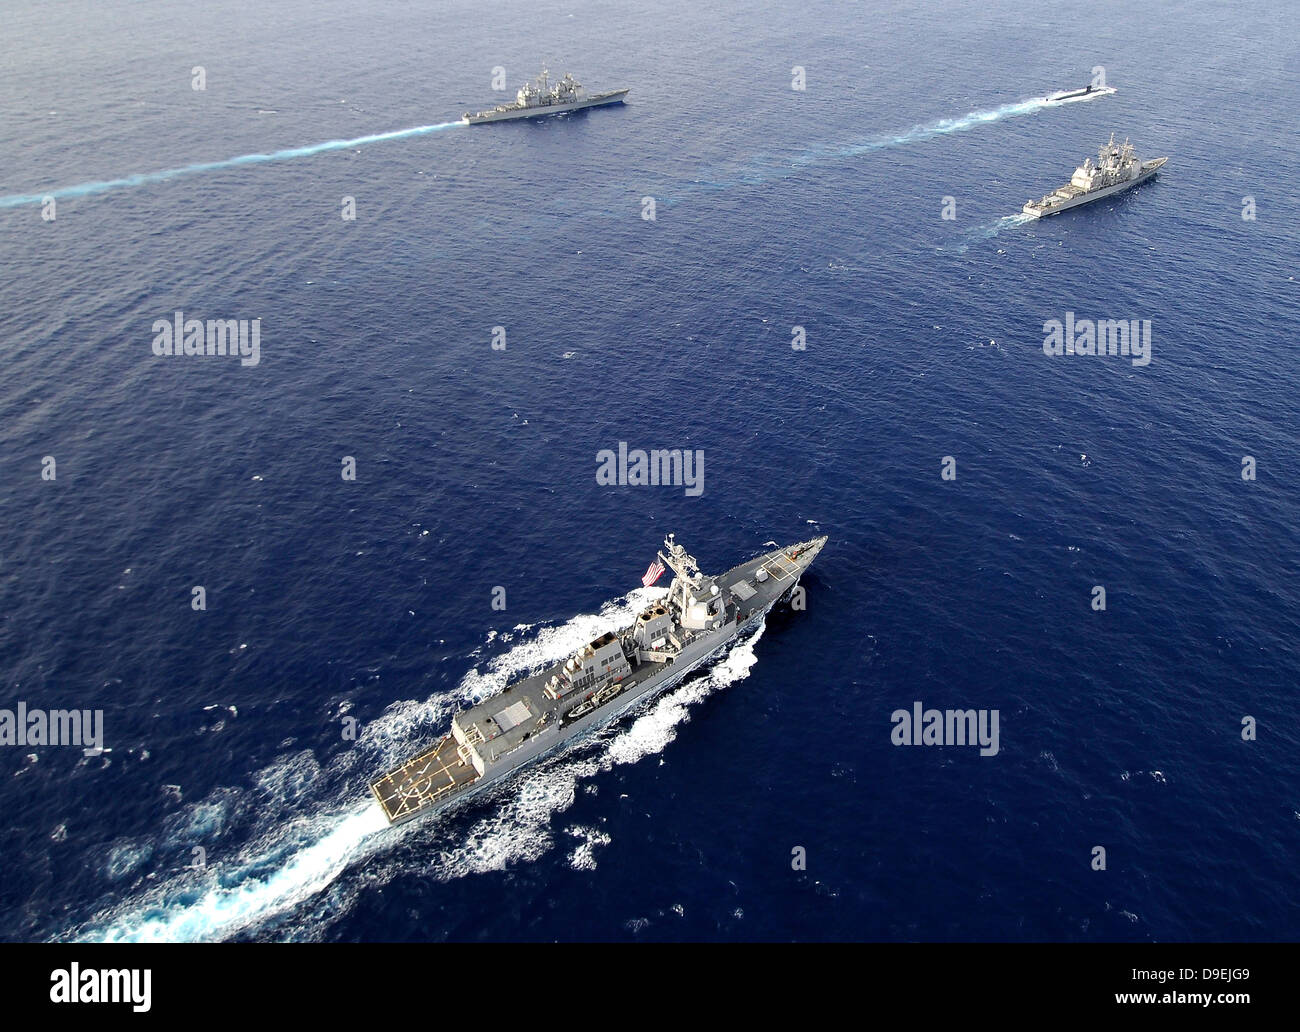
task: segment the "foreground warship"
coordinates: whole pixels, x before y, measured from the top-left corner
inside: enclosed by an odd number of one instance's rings
[[[484,111],[464,114],[462,121],[470,125],[524,118],[539,117],[592,107],[622,102],[630,90],[621,89],[588,95],[579,82],[567,73],[554,85],[550,84],[545,67],[535,82],[526,84],[518,91],[515,103],[500,105]]]
[[[1112,133],[1109,143],[1100,148],[1096,166],[1088,159],[1076,169],[1069,183],[1038,200],[1027,202],[1022,209],[1024,213],[1036,217],[1048,216],[1128,189],[1152,177],[1168,161],[1167,156],[1142,162],[1137,158],[1131,144],[1126,140],[1122,146],[1116,144]]]
[[[776,603],[791,592],[828,539],[824,536],[763,554],[713,578],[700,573],[696,560],[670,535],[642,581],[648,586],[668,567],[675,575],[665,596],[649,604],[628,627],[603,634],[560,663],[535,672],[453,718],[450,732],[428,749],[371,783],[371,790],[391,825],[459,802],[577,736],[607,724],[637,702],[676,683],[736,639],[743,630],[757,624]]]

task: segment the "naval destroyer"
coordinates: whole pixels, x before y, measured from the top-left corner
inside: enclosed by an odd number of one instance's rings
[[[669,534],[642,581],[648,586],[669,567],[675,575],[666,594],[643,609],[630,626],[603,634],[556,665],[535,671],[492,697],[454,715],[449,734],[398,767],[372,782],[371,790],[391,825],[456,804],[572,739],[609,723],[638,702],[671,686],[733,642],[742,631],[758,624],[775,604],[790,593],[828,540],[823,536],[759,555],[717,576],[702,575],[695,559]]]
[[[620,89],[592,94],[586,93],[580,83],[567,73],[559,81],[551,85],[548,71],[544,68],[535,82],[525,84],[517,93],[516,102],[497,106],[487,110],[464,114],[462,121],[472,125],[516,119],[539,117],[622,102],[630,90]]]
[[[1022,209],[1025,214],[1037,217],[1044,217],[1124,191],[1154,176],[1169,158],[1164,157],[1143,161],[1136,156],[1133,146],[1126,140],[1123,145],[1116,145],[1113,133],[1109,142],[1100,148],[1096,165],[1089,159],[1076,169],[1069,183],[1038,200],[1027,202]]]

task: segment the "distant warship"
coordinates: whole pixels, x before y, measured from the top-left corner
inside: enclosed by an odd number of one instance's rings
[[[1126,140],[1123,145],[1117,145],[1112,134],[1109,143],[1101,147],[1096,165],[1089,159],[1076,169],[1069,183],[1036,201],[1032,200],[1024,205],[1023,212],[1034,217],[1044,217],[1124,191],[1154,176],[1169,158],[1164,157],[1143,161],[1137,158],[1131,144]]]
[[[670,534],[641,582],[648,587],[669,567],[675,575],[665,596],[649,604],[628,627],[603,634],[561,662],[516,681],[496,695],[454,716],[449,735],[371,784],[372,792],[390,823],[397,824],[459,802],[576,737],[607,724],[639,701],[675,684],[761,620],[776,603],[791,592],[828,539],[824,536],[762,554],[714,578],[701,573],[695,560]]]
[[[554,86],[550,84],[547,70],[543,69],[540,75],[534,82],[526,84],[518,91],[515,103],[500,105],[488,110],[464,114],[462,121],[470,125],[516,119],[546,116],[592,107],[622,102],[630,90],[622,89],[588,95],[579,83],[567,72]]]

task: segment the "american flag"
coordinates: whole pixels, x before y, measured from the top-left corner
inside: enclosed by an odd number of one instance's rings
[[[662,562],[656,559],[648,568],[642,579],[643,586],[647,587],[653,584],[663,573],[665,568]]]

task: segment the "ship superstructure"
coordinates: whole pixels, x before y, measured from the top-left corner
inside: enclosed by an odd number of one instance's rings
[[[630,90],[621,89],[592,94],[588,94],[579,82],[567,73],[553,84],[547,71],[544,67],[538,78],[518,89],[515,103],[504,104],[479,112],[466,113],[461,120],[469,124],[478,124],[523,118],[539,117],[622,102]]]
[[[1169,158],[1164,157],[1143,161],[1137,157],[1134,147],[1126,140],[1122,145],[1116,144],[1113,132],[1109,142],[1101,147],[1095,164],[1089,158],[1075,170],[1069,183],[1036,201],[1031,200],[1024,205],[1023,213],[1037,217],[1051,215],[1126,190],[1154,176]]]
[[[781,598],[789,594],[826,542],[825,536],[768,552],[715,577],[702,574],[695,559],[669,534],[656,559],[675,574],[665,595],[647,605],[628,627],[600,635],[561,662],[512,683],[500,693],[454,715],[449,733],[434,745],[372,783],[372,791],[389,821],[395,824],[456,803],[573,738],[610,722],[638,701],[671,686],[725,648],[743,629],[756,625]]]

